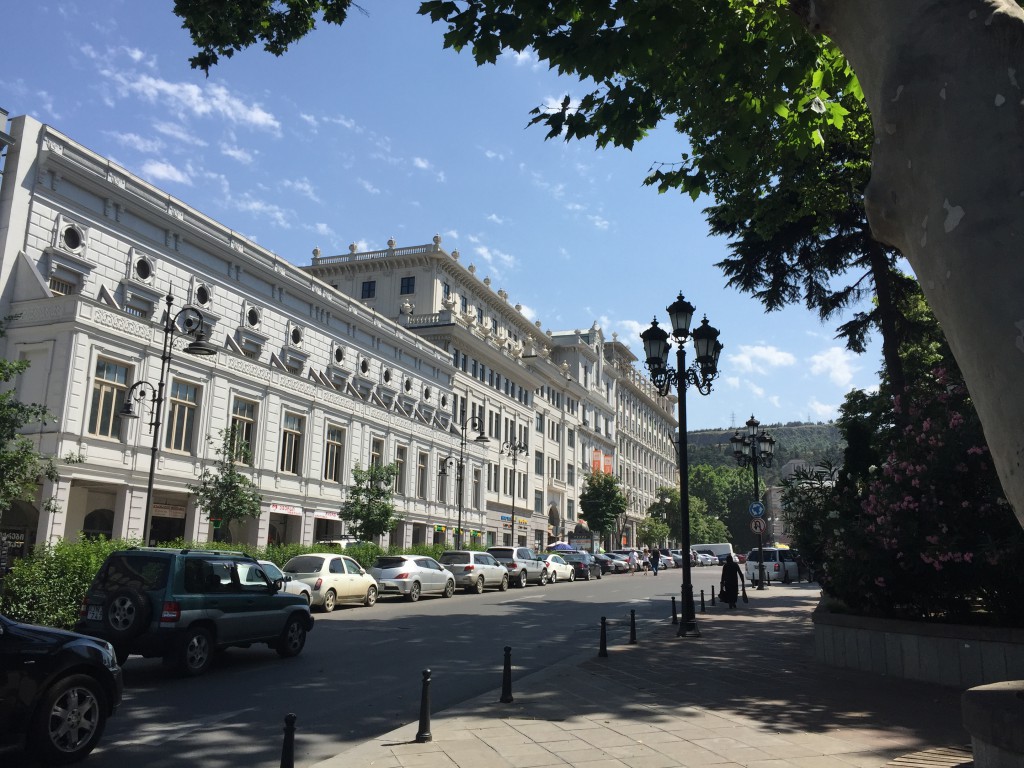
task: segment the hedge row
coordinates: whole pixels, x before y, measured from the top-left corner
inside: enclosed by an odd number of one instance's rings
[[[54,544],[37,546],[28,557],[17,560],[0,585],[0,612],[16,621],[71,630],[77,620],[80,605],[95,575],[110,552],[141,545],[139,540],[110,539],[81,539],[76,542],[60,541]],[[269,560],[282,567],[293,556],[324,550],[323,546],[290,544],[253,547],[207,542],[203,543],[189,542],[179,539],[161,545],[178,548],[239,551],[259,559]],[[410,548],[391,547],[386,550],[371,543],[345,549],[345,553],[367,569],[380,554],[419,554],[437,558],[448,548],[443,545],[421,545]]]

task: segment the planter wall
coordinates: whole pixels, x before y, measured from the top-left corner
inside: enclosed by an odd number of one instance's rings
[[[830,613],[819,608],[813,615],[816,660],[827,665],[860,670],[883,675],[927,682],[964,689],[996,682],[1024,679],[1024,629],[991,628],[957,625],[930,624]]]

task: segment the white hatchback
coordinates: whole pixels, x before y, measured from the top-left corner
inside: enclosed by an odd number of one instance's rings
[[[335,553],[312,553],[293,557],[285,564],[283,571],[294,579],[309,585],[311,589],[311,606],[321,608],[326,612],[331,612],[339,601],[360,602],[367,606],[373,606],[377,602],[378,588],[376,581],[353,558]]]

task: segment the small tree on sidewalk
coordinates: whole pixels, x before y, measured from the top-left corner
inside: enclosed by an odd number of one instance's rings
[[[348,490],[348,499],[341,505],[340,518],[350,524],[350,529],[358,539],[371,541],[377,539],[390,531],[396,522],[401,519],[393,504],[394,481],[398,474],[397,464],[379,465],[371,464],[366,470],[357,465],[352,471],[354,483]]]
[[[214,524],[217,540],[230,540],[230,524],[234,521],[260,518],[261,512],[262,496],[250,479],[238,471],[236,463],[251,464],[251,453],[248,445],[231,429],[219,431],[222,444],[216,451],[217,458],[213,468],[205,467],[197,485],[189,485],[189,489],[196,497],[197,505]]]
[[[579,499],[580,507],[583,511],[589,528],[600,533],[602,542],[604,542],[608,531],[614,529],[618,518],[626,513],[627,499],[616,476],[598,471],[587,476],[585,487]]]

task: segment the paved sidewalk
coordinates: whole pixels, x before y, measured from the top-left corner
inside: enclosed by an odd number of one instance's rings
[[[597,657],[599,633],[595,630],[593,651],[559,666],[517,680],[513,660],[512,704],[500,704],[501,669],[495,670],[495,691],[430,715],[431,742],[416,743],[418,720],[317,764],[314,768],[395,768],[404,767],[529,768],[549,766],[585,766],[589,768],[663,768],[701,766],[763,768],[825,768],[898,766],[944,768],[972,765],[968,735],[960,723],[960,690],[825,667],[814,662],[811,615],[819,596],[817,585],[797,584],[750,592],[750,602],[732,610],[720,604],[698,615],[699,638],[678,638],[670,615],[659,621],[637,622],[637,644],[629,645],[629,606],[608,619],[608,658]]]

